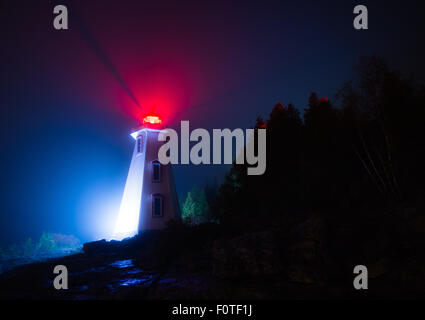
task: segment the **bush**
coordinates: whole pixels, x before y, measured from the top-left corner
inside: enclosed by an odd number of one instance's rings
[[[81,247],[80,241],[75,236],[56,233],[43,232],[39,240],[35,242],[30,238],[20,243],[13,244],[5,250],[0,250],[0,259],[9,258],[7,259],[26,258],[36,259],[39,255],[57,255],[63,253],[66,251],[78,251]]]
[[[204,190],[194,187],[188,194],[183,206],[182,218],[184,223],[188,225],[198,225],[202,223],[213,222],[210,213],[210,209],[206,197]]]

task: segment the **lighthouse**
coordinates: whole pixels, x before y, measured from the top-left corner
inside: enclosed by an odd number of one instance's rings
[[[165,132],[162,128],[162,120],[160,115],[152,112],[144,117],[141,126],[135,131],[131,135],[135,142],[128,175],[122,198],[113,238],[118,239],[129,237],[146,230],[159,230],[165,228],[170,220],[179,220],[181,217],[171,164],[164,165],[159,162],[158,155],[158,150],[164,142],[157,138]]]

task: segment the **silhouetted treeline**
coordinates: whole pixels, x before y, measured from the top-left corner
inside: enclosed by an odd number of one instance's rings
[[[326,98],[319,98],[316,93],[311,93],[303,115],[291,104],[285,106],[279,103],[274,106],[267,121],[258,117],[255,128],[267,128],[267,169],[263,176],[247,176],[245,165],[234,165],[220,189],[213,210],[221,221],[243,224],[245,219],[253,218],[263,220],[274,215],[283,215],[287,212],[321,212],[327,215],[344,215],[347,211],[368,208],[385,208],[407,202],[423,205],[425,190],[425,172],[423,168],[425,161],[425,87],[393,70],[382,59],[372,57],[363,59],[356,69],[356,78],[344,84],[336,96],[336,103]]]

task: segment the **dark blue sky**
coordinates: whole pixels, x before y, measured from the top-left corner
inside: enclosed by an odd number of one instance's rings
[[[276,101],[292,102],[301,110],[305,109],[310,91],[332,98],[339,87],[353,76],[352,68],[362,56],[375,54],[386,58],[392,66],[423,79],[425,73],[424,20],[420,2],[362,1],[369,8],[369,31],[357,31],[352,28],[353,10],[358,1],[260,1],[186,2],[98,1],[19,1],[5,0],[0,4],[1,76],[0,244],[38,236],[43,230],[73,234],[84,240],[92,240],[106,233],[114,221],[128,170],[133,144],[129,134],[137,124],[141,114],[156,104],[157,110],[170,119],[191,121],[191,127],[220,128],[251,127],[258,114],[266,118]],[[175,166],[176,182],[181,203],[192,185],[223,178],[225,166],[191,166]],[[53,6],[67,3],[69,11],[69,31],[53,30]],[[128,88],[145,110],[140,111],[124,87]]]

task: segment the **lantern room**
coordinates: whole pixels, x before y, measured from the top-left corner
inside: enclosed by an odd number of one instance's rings
[[[146,128],[158,129],[161,127],[162,123],[162,119],[160,115],[152,112],[150,112],[143,117],[142,126]]]

